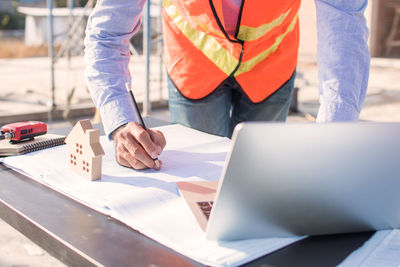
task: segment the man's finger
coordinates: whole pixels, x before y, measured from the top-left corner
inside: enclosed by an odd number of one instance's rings
[[[149,167],[147,166],[137,159],[132,156],[126,148],[123,148],[118,151],[117,159],[120,163],[120,164],[124,166],[129,167],[136,169],[145,169]]]
[[[137,169],[152,168],[156,170],[159,170],[161,166],[161,161],[155,160],[161,152],[166,142],[164,137],[161,132],[147,131],[142,128],[138,123],[132,122],[120,127],[113,135],[114,142],[116,149],[116,154],[118,163],[124,166],[131,167]],[[153,142],[151,135],[153,134],[156,142]]]
[[[136,162],[134,161],[138,161],[140,162],[144,165],[149,168],[156,168],[155,164],[154,159],[149,156],[148,154],[132,135],[128,135],[128,139],[123,140],[123,144],[129,155],[130,156],[125,156],[125,158],[130,164],[134,163],[136,167]]]
[[[151,138],[156,145],[160,148],[161,148],[161,151],[158,151],[158,154],[161,154],[162,151],[166,145],[166,140],[164,136],[161,131],[156,130],[148,129],[149,135],[150,133]]]
[[[132,133],[134,137],[137,141],[144,149],[150,157],[154,159],[157,158],[159,154],[158,151],[159,150],[156,145],[151,138],[150,134],[145,130],[138,124],[136,124],[138,123],[134,124]]]

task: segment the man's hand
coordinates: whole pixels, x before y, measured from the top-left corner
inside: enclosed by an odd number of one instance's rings
[[[124,166],[139,169],[151,168],[157,170],[161,168],[162,162],[156,158],[160,155],[166,144],[165,136],[159,131],[150,129],[144,130],[137,122],[131,122],[117,129],[113,134],[113,138],[116,151],[116,158],[118,163]]]

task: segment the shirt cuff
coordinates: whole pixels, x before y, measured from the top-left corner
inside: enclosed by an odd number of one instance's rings
[[[134,108],[130,98],[126,97],[127,98],[121,98],[115,99],[105,104],[99,109],[106,136],[112,141],[112,133],[117,129],[123,125],[129,122],[138,122],[138,119],[134,111]]]
[[[330,122],[353,121],[357,121],[359,116],[359,112],[352,106],[344,103],[331,103],[329,104],[321,103],[316,121],[316,122],[320,123],[326,122]]]

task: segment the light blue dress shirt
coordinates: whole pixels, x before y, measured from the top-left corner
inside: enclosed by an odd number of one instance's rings
[[[367,43],[368,31],[363,13],[367,5],[368,0],[315,0],[317,15],[319,84],[320,106],[317,118],[317,122],[350,121],[357,120],[365,97],[368,82],[370,57]],[[141,13],[146,0],[99,0],[89,19],[85,41],[85,76],[89,91],[95,104],[99,110],[107,136],[120,126],[131,121],[138,121],[134,112],[133,105],[124,84],[132,81],[128,67],[129,57],[129,40],[139,28],[141,21]]]

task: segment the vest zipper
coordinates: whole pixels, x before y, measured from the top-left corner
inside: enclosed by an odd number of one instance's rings
[[[241,45],[241,50],[238,63],[234,70],[233,69],[232,73],[228,76],[233,77],[234,73],[239,69],[241,63],[244,50],[244,41],[239,40],[239,42]]]
[[[240,24],[244,2],[244,0],[242,0],[241,6],[240,8],[239,15],[237,23],[235,36],[236,40],[231,39],[227,33],[226,32],[219,18],[212,0],[209,0],[210,6],[214,16],[220,29],[228,40],[231,42],[240,44],[241,46],[241,50],[238,63],[234,70],[232,72],[229,76],[229,77],[233,77],[234,73],[237,71],[240,66],[244,50],[244,41],[237,39],[236,37]]]

